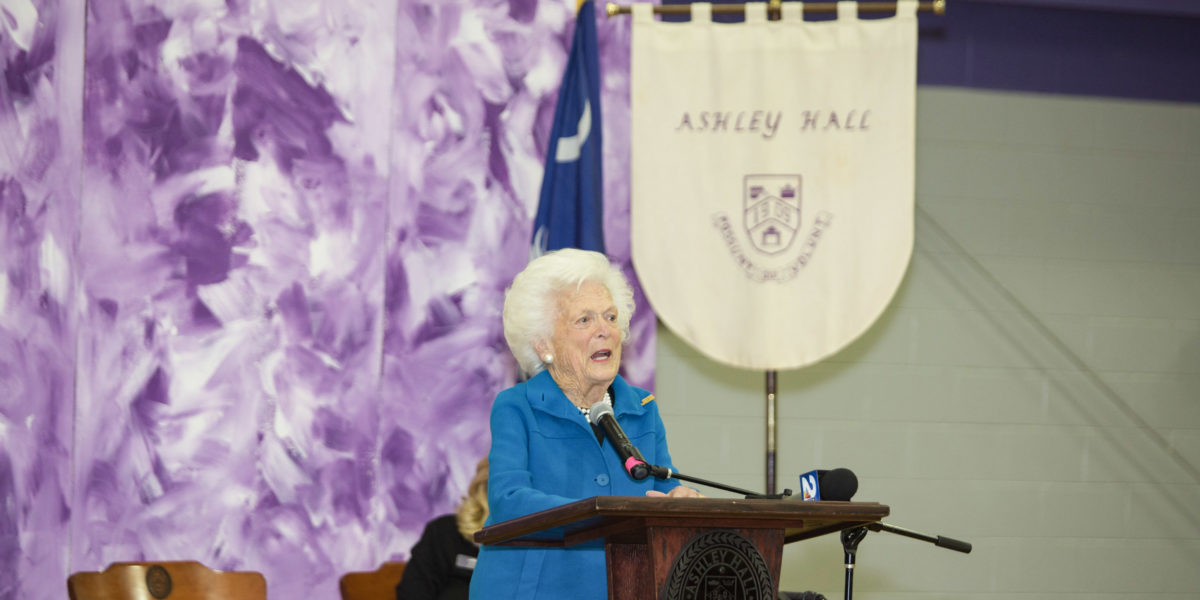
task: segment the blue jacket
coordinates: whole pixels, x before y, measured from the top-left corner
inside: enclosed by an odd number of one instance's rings
[[[489,516],[486,526],[585,498],[600,495],[644,496],[651,489],[667,492],[678,485],[677,480],[634,480],[624,471],[616,452],[606,438],[600,444],[585,417],[574,407],[545,370],[529,380],[499,393],[491,412],[492,443],[489,458]],[[564,548],[482,547],[471,583],[470,597],[477,600],[504,599],[607,598],[605,555],[602,539]],[[667,447],[665,430],[651,393],[629,385],[619,375],[612,384],[614,413],[630,440],[651,464],[673,468]]]

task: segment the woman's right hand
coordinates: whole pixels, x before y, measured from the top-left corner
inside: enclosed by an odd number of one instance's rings
[[[694,489],[680,485],[671,490],[669,493],[665,493],[655,490],[650,490],[646,492],[646,496],[651,497],[661,497],[682,498],[686,497],[691,498],[703,498],[704,496]]]

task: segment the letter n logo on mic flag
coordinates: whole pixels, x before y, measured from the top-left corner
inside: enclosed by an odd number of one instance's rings
[[[537,214],[534,222],[531,259],[547,251],[568,247],[605,252],[602,219],[603,182],[599,63],[593,0],[587,0],[580,5],[573,39],[557,102],[546,158]]]

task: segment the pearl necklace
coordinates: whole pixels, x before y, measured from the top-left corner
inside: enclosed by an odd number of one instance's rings
[[[590,408],[586,408],[578,405],[573,404],[588,421],[590,422]],[[606,391],[603,400],[611,402],[611,395]]]

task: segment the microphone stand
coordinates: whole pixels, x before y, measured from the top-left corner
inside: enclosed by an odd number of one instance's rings
[[[932,543],[936,546],[964,553],[970,553],[973,547],[970,543],[942,536],[932,536],[880,522],[875,522],[860,526],[847,529],[841,532],[841,538],[844,550],[845,562],[845,600],[852,600],[853,574],[857,549],[858,545],[866,535],[867,531],[884,531]]]

